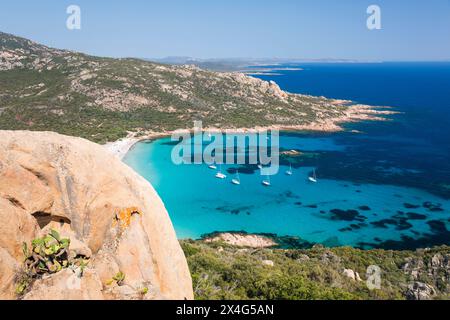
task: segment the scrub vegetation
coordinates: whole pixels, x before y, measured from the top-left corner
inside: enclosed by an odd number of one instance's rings
[[[357,299],[413,299],[420,290],[413,288],[415,284],[430,290],[423,289],[422,299],[427,296],[431,299],[450,299],[450,248],[446,246],[412,251],[361,250],[348,247],[334,248],[327,248],[317,245],[310,249],[262,249],[240,248],[221,243],[206,243],[202,241],[182,240],[181,244],[187,257],[193,280],[196,299],[226,299],[285,300],[336,299],[340,300]],[[366,270],[372,265],[380,266],[381,289],[368,290]]]

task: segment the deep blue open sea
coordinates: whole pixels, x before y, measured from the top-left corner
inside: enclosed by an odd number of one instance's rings
[[[391,117],[393,121],[360,123],[347,125],[348,132],[330,134],[282,133],[281,148],[300,150],[304,155],[282,158],[281,173],[271,179],[271,188],[261,186],[262,178],[256,166],[223,166],[229,177],[225,180],[216,179],[212,170],[205,165],[173,165],[170,157],[173,146],[169,139],[138,143],[126,156],[125,162],[151,182],[165,203],[179,238],[198,238],[202,235],[216,231],[245,231],[253,233],[272,233],[282,236],[296,236],[310,243],[322,243],[329,246],[347,245],[364,248],[410,249],[450,243],[450,63],[391,63],[353,64],[316,63],[265,67],[273,74],[257,76],[262,79],[276,81],[282,89],[292,92],[343,99],[376,106],[390,106],[403,113]],[[241,186],[230,183],[236,170],[240,171]],[[314,168],[317,174],[318,184],[309,183],[308,178]],[[293,163],[293,176],[284,175],[289,163]],[[294,67],[303,70],[282,70]],[[363,133],[350,133],[354,129]]]

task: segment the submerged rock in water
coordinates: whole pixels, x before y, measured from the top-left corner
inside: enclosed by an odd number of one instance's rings
[[[423,205],[423,207],[427,209],[431,212],[440,212],[444,211],[442,207],[442,204],[439,203],[435,204],[431,202],[424,202]]]
[[[403,206],[407,209],[417,209],[421,207],[420,205],[416,205],[408,203],[404,203]]]
[[[377,221],[371,222],[371,224],[378,228],[388,228],[388,225],[392,225],[396,227],[394,228],[399,231],[410,229],[414,226],[408,222],[406,218],[402,218],[397,216],[392,217],[394,218],[388,219],[384,219]]]
[[[410,212],[406,213],[406,214],[408,218],[408,219],[415,220],[426,220],[427,216],[425,215],[412,212]]]
[[[430,227],[432,231],[438,234],[444,234],[449,232],[447,228],[445,223],[443,221],[435,220],[430,220],[432,221],[428,221],[427,223]]]
[[[398,211],[396,215],[392,216],[393,218],[399,220],[397,221],[416,220],[426,220],[427,218],[427,216],[425,215],[412,212],[408,212],[406,213],[402,211]]]
[[[360,215],[358,211],[356,210],[348,210],[334,209],[330,210],[330,211],[332,215],[331,218],[333,220],[348,221],[361,220],[365,220],[365,217]]]
[[[32,240],[47,235],[53,229],[71,241],[69,251],[82,256],[88,261],[83,272],[77,274],[69,268],[30,282],[23,292],[25,299],[127,299],[138,297],[142,299],[193,299],[191,279],[186,260],[178,242],[166,209],[151,185],[118,159],[112,156],[101,146],[83,139],[64,136],[54,133],[45,133],[14,131],[0,131],[0,257],[0,299],[12,299],[17,297],[15,291],[24,259],[22,247],[25,242],[30,249]],[[121,279],[117,284],[108,286],[109,281],[119,274]]]

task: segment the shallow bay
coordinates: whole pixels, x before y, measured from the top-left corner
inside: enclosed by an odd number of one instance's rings
[[[125,162],[152,183],[164,201],[180,238],[198,238],[203,234],[218,231],[241,231],[296,236],[313,243],[323,243],[330,246],[345,245],[367,248],[377,247],[398,249],[422,247],[450,243],[450,165],[449,94],[442,91],[442,82],[450,82],[450,64],[410,64],[354,65],[300,65],[304,70],[277,70],[277,75],[259,77],[277,81],[283,89],[298,93],[321,94],[334,98],[349,99],[374,105],[389,105],[405,114],[394,116],[390,122],[352,124],[346,127],[363,133],[312,134],[283,132],[280,139],[281,147],[286,150],[294,149],[303,152],[302,156],[284,156],[279,174],[271,178],[272,187],[267,188],[261,185],[263,178],[255,166],[225,166],[221,169],[229,175],[227,180],[219,180],[214,177],[215,172],[206,165],[174,165],[170,157],[173,145],[168,138],[138,144],[126,155]],[[320,182],[312,185],[307,178],[315,168]],[[237,169],[240,173],[241,186],[230,183]],[[284,175],[290,163],[293,167],[293,176]],[[391,79],[404,82],[396,84],[387,80],[382,84],[381,79]],[[334,85],[340,77],[340,83],[347,83],[349,87]],[[421,91],[413,90],[422,84]],[[429,81],[437,82],[434,86]]]

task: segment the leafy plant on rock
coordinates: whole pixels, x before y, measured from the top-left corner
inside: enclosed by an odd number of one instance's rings
[[[46,274],[51,274],[56,273],[69,266],[69,256],[68,252],[70,243],[70,239],[62,239],[56,230],[51,230],[49,234],[41,238],[34,239],[31,244],[31,250],[29,250],[26,243],[23,244],[23,252],[25,256],[25,268],[32,277],[35,277]]]
[[[45,275],[54,274],[66,268],[79,269],[81,277],[90,260],[83,256],[71,258],[69,253],[70,239],[61,237],[57,231],[52,229],[48,234],[42,237],[32,240],[30,248],[27,243],[23,243],[22,249],[24,256],[24,267],[17,273],[15,281],[16,285],[16,295],[23,296],[33,281],[40,278]]]

